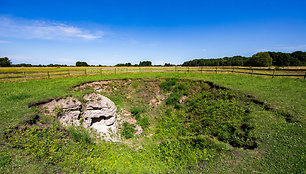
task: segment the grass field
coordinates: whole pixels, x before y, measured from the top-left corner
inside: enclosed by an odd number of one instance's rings
[[[135,73],[133,74],[110,74],[106,76],[93,76],[71,77],[55,79],[44,79],[22,82],[0,83],[0,131],[1,135],[0,158],[0,173],[95,173],[99,172],[104,173],[305,173],[306,130],[305,126],[306,104],[306,83],[305,79],[270,78],[254,77],[231,74],[199,73]],[[69,95],[79,95],[76,91],[70,90],[72,86],[85,82],[110,79],[128,79],[130,78],[177,78],[210,81],[230,89],[234,92],[254,96],[256,100],[264,102],[264,106],[256,105],[254,110],[250,113],[252,118],[249,122],[256,126],[253,133],[258,140],[258,147],[254,149],[246,149],[235,147],[221,150],[209,151],[201,156],[199,152],[188,148],[182,149],[170,148],[178,144],[169,144],[164,152],[168,154],[169,161],[160,158],[156,153],[156,142],[161,140],[143,137],[142,150],[136,151],[132,148],[123,144],[115,144],[103,142],[95,143],[89,143],[85,141],[77,141],[71,137],[64,137],[65,132],[72,134],[74,130],[66,130],[53,120],[46,118],[43,122],[51,125],[47,132],[36,134],[42,129],[34,127],[20,136],[15,136],[14,141],[8,141],[5,136],[8,129],[25,125],[25,121],[33,119],[37,113],[36,108],[28,108],[29,103],[40,101],[52,97],[59,97]],[[126,107],[126,104],[114,96],[113,100],[122,107]],[[157,133],[153,123],[146,133]],[[183,154],[184,159],[176,160],[175,154]],[[83,129],[78,131],[81,136],[86,137]],[[33,146],[36,142],[42,146],[39,147]],[[48,147],[48,153],[44,152],[44,147]],[[23,146],[18,141],[24,142],[27,146]],[[164,110],[159,110],[162,116]],[[178,122],[172,121],[174,125]],[[60,156],[60,160],[56,161]]]
[[[180,66],[164,67],[153,66],[151,67],[0,67],[0,82],[5,82],[20,81],[40,79],[60,78],[64,78],[74,76],[102,75],[109,74],[129,73],[148,72],[177,72],[200,73],[230,73],[251,76],[260,76],[262,75],[271,79],[272,75],[278,78],[305,78],[306,70],[304,66],[298,67],[288,67],[276,68],[276,72],[272,72],[275,67],[253,67],[255,68],[247,67],[239,67],[225,66],[215,67],[211,66],[195,67],[184,67]],[[291,70],[297,70],[295,71],[289,71]]]

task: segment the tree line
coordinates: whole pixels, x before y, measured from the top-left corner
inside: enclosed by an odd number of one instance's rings
[[[258,67],[279,66],[277,67],[286,66],[306,66],[306,52],[300,51],[296,51],[291,53],[273,52],[259,52],[250,57],[237,56],[220,58],[210,59],[196,59],[189,61],[184,62],[181,66],[251,66]],[[5,57],[0,59],[0,67],[11,67],[9,66],[16,67],[67,67],[67,65],[54,64],[44,65],[38,65],[24,64],[26,63],[20,64],[12,64],[9,58]],[[139,64],[123,63],[116,64],[115,66],[161,66],[163,65],[152,65],[152,61],[140,61]],[[75,66],[95,66],[97,65],[90,65],[86,62],[77,61]],[[174,64],[166,63],[163,66],[175,66]],[[98,65],[99,67],[103,65]]]
[[[134,65],[130,63],[121,63],[114,65],[118,67],[131,66],[135,66],[133,67],[142,66],[140,67],[147,66],[177,66],[175,65],[170,63],[166,63],[163,65],[153,65],[151,61],[140,61],[140,63],[138,64],[134,64]]]
[[[140,61],[140,63],[139,64],[135,64],[133,65],[130,63],[121,63],[114,65],[118,67],[125,66],[152,66],[152,62],[150,61]]]
[[[189,61],[184,62],[182,65],[185,66],[251,66],[258,67],[277,66],[281,67],[282,66],[306,66],[306,52],[301,51],[297,51],[292,53],[272,52],[259,52],[250,57],[237,56],[220,58],[212,59],[196,59]]]

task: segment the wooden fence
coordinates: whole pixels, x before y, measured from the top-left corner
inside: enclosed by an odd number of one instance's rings
[[[280,76],[285,77],[291,77],[306,78],[306,67],[300,69],[286,68],[280,69],[260,68],[240,67],[218,66],[187,67],[179,66],[175,66],[171,67],[106,67],[94,69],[68,69],[52,71],[28,71],[8,72],[4,72],[0,70],[0,81],[7,81],[7,79],[25,80],[29,80],[41,78],[45,78],[60,77],[58,76],[64,77],[85,75],[85,76],[89,75],[100,74],[100,75],[107,74],[128,73],[147,72],[183,72],[188,73],[192,72],[205,73],[231,73],[248,74],[252,76],[256,75],[263,76],[271,76],[272,78]]]

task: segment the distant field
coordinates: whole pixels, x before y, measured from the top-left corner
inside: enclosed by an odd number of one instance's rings
[[[154,66],[152,67],[0,67],[0,72],[21,72],[26,71],[24,72],[37,71],[55,71],[62,70],[81,69],[115,69],[113,68],[122,69],[168,69],[175,69],[175,67],[174,66],[170,67],[166,67],[160,66],[162,67]],[[291,66],[287,67],[281,67],[280,70],[283,69],[298,69],[306,71],[306,67],[304,66]],[[218,66],[219,69],[228,69],[232,70],[234,68],[231,66]],[[204,66],[201,68],[206,69],[214,69],[217,67],[215,66]],[[259,69],[270,69],[267,67],[252,67],[254,70]],[[188,69],[188,67],[187,67],[177,66],[178,69]],[[199,69],[202,67],[189,67],[191,69]],[[242,68],[251,68],[249,67],[239,67]],[[274,67],[271,67],[271,69],[274,69]]]
[[[242,67],[220,66],[214,66],[192,67],[175,66],[169,67],[161,67],[153,66],[151,67],[10,67],[0,68],[0,82],[17,81],[49,78],[60,78],[72,76],[79,76],[111,74],[128,73],[151,72],[175,72],[192,73],[190,72],[199,73],[230,73],[247,75],[254,76],[278,77],[293,78],[306,78],[306,67],[286,67],[278,68],[270,67],[272,68],[264,67]]]

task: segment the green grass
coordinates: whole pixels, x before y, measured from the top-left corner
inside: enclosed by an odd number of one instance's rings
[[[127,123],[129,122],[124,122],[123,124],[122,135],[127,139],[129,139],[133,137],[135,132],[136,132],[135,127],[135,125],[133,124]]]
[[[0,83],[0,132],[2,136],[0,150],[0,173],[62,173],[81,172],[136,173],[158,173],[175,172],[184,173],[188,172],[197,173],[305,173],[306,130],[305,129],[306,81],[302,79],[268,78],[244,76],[229,74],[168,73],[138,73],[136,74],[124,74],[101,76],[75,77],[62,79],[49,79],[8,83]],[[253,150],[245,150],[241,148],[233,148],[222,142],[210,137],[201,137],[171,139],[162,142],[157,146],[151,146],[161,140],[157,137],[173,137],[173,133],[178,133],[185,124],[181,120],[184,116],[182,111],[167,110],[170,106],[166,107],[169,124],[177,125],[176,129],[169,126],[169,132],[164,132],[152,138],[143,137],[142,147],[137,151],[126,145],[101,142],[97,144],[91,142],[90,138],[85,134],[81,134],[77,131],[74,133],[60,134],[56,126],[43,129],[35,127],[28,130],[19,129],[16,138],[8,141],[2,138],[9,128],[13,128],[18,125],[23,125],[24,121],[34,118],[37,112],[34,108],[28,108],[27,104],[48,98],[69,95],[80,95],[70,88],[83,82],[107,79],[150,78],[183,78],[210,81],[234,90],[234,92],[241,92],[249,94],[259,100],[264,101],[276,111],[267,111],[260,107],[251,112],[249,121],[255,128],[253,133],[259,140],[258,147]],[[202,148],[192,142],[198,142],[204,146],[208,141],[214,151],[210,151],[206,148]],[[153,123],[148,126],[148,134],[156,131]],[[45,118],[42,122],[52,125],[57,125],[53,121]],[[114,99],[123,107],[125,103],[114,95]],[[293,122],[286,122],[286,114],[291,114]],[[20,142],[27,137],[31,142]],[[27,147],[34,144],[38,147]],[[138,83],[134,88],[140,88]],[[186,89],[182,85],[179,89]],[[36,153],[37,149],[42,152]],[[195,161],[198,163],[188,164]],[[11,147],[15,145],[20,148]],[[59,143],[51,144],[58,141]]]

